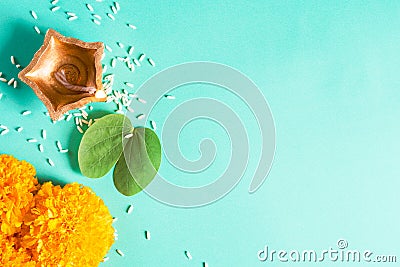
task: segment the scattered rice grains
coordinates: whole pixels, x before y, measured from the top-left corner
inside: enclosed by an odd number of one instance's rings
[[[66,185],[62,188],[49,182],[40,185],[35,177],[36,171],[32,165],[24,161],[20,161],[9,155],[0,155],[0,266],[4,267],[19,266],[29,267],[42,266],[98,266],[114,242],[112,223],[112,217],[104,203],[90,188],[74,183]]]

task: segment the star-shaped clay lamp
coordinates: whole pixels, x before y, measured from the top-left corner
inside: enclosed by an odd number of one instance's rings
[[[106,100],[106,95],[102,87],[102,72],[101,59],[104,49],[103,43],[99,42],[84,42],[78,39],[64,36],[52,29],[49,29],[45,36],[44,42],[40,49],[35,53],[34,57],[28,66],[19,73],[18,77],[33,89],[35,93],[45,105],[49,113],[52,120],[57,120],[67,111],[81,107],[90,102],[102,102]]]

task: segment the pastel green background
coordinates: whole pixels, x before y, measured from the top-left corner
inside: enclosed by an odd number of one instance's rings
[[[105,201],[113,215],[120,219],[114,224],[120,236],[108,254],[110,260],[100,266],[201,266],[204,260],[211,266],[310,266],[310,263],[259,262],[256,253],[266,245],[275,250],[335,249],[337,240],[343,238],[349,242],[349,249],[370,250],[376,254],[400,256],[398,240],[400,236],[398,204],[399,198],[400,104],[400,1],[168,1],[120,0],[121,10],[113,22],[104,15],[110,11],[111,1],[59,1],[60,10],[52,14],[50,1],[0,0],[0,69],[7,78],[16,77],[18,70],[9,63],[12,54],[25,67],[43,41],[43,34],[38,36],[32,28],[36,24],[43,32],[51,26],[65,35],[89,41],[102,41],[113,47],[113,55],[125,55],[115,41],[136,46],[134,56],[144,52],[155,60],[157,66],[153,68],[147,64],[132,74],[121,64],[116,69],[116,87],[123,87],[123,81],[131,81],[137,87],[157,72],[175,64],[199,60],[223,63],[238,69],[252,79],[264,93],[274,116],[277,142],[274,163],[266,181],[256,193],[250,195],[247,190],[256,166],[259,152],[257,125],[246,105],[233,95],[218,87],[194,85],[178,88],[173,93],[178,98],[174,101],[162,100],[149,117],[158,123],[157,134],[161,136],[163,122],[173,108],[181,102],[198,96],[213,97],[233,107],[247,126],[253,150],[247,170],[239,185],[225,197],[213,204],[193,209],[176,208],[159,203],[143,192],[133,197],[124,197],[114,189],[111,173],[101,179],[91,180],[82,176],[76,166],[76,154],[80,136],[71,121],[53,124],[43,114],[45,107],[28,87],[21,83],[16,90],[1,82],[0,124],[10,127],[10,133],[0,137],[0,151],[31,162],[36,168],[40,178],[62,184],[75,181],[92,187]],[[185,185],[202,185],[216,179],[229,161],[229,138],[220,126],[209,121],[195,121],[183,130],[180,142],[184,155],[190,159],[199,158],[197,143],[204,137],[212,137],[219,148],[215,165],[202,174],[191,175],[179,172],[164,159],[160,172],[174,183]],[[84,3],[90,3],[103,18],[100,26],[94,24]],[[365,266],[366,262],[357,264],[326,261],[315,266]],[[39,153],[37,145],[27,143],[26,138],[37,138],[45,147],[45,153]],[[68,155],[57,153],[56,139],[71,150]],[[95,111],[113,111],[114,105],[94,104]],[[69,22],[64,11],[76,12],[80,19]],[[49,139],[42,141],[40,137],[40,129],[47,129]],[[134,213],[128,215],[125,211],[129,204],[135,205]],[[48,156],[52,158],[57,167],[50,167],[45,161]],[[29,10],[35,10],[39,18],[36,22],[30,15]],[[188,249],[194,258],[190,262],[183,254]],[[24,118],[19,114],[27,108],[33,112]],[[144,230],[151,231],[151,241],[144,238]],[[135,31],[129,29],[125,23],[132,23],[139,28]],[[369,266],[394,266],[394,264],[370,263]],[[114,253],[117,248],[126,253],[124,258]],[[18,133],[13,129],[22,125],[25,131]],[[109,65],[109,53],[103,62]]]

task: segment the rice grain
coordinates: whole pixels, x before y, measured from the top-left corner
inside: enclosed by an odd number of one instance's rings
[[[145,54],[141,54],[139,57],[139,61],[142,62],[146,56]]]
[[[149,62],[151,66],[155,67],[155,62],[152,60],[154,59],[148,58],[148,62]]]
[[[175,96],[171,95],[165,95],[165,98],[172,100],[175,99]]]
[[[4,135],[8,133],[9,131],[8,127],[7,129],[5,129],[2,131],[1,131],[0,135]]]
[[[117,11],[121,10],[120,9],[120,6],[118,2],[114,2],[114,5]]]
[[[145,99],[137,98],[137,102],[138,101],[141,103],[145,104],[148,102],[144,100]]]
[[[110,52],[112,52],[112,50],[110,46],[106,45],[105,44],[105,49]]]
[[[134,88],[134,84],[133,84],[129,82],[125,82],[125,85],[131,88]]]
[[[138,59],[134,58],[133,57],[133,61],[139,68],[141,66],[140,61]]]
[[[134,206],[133,205],[129,205],[128,210],[127,208],[127,213],[130,214],[131,214],[134,208]]]
[[[129,139],[129,138],[133,137],[133,133],[130,133],[124,136],[125,139]]]
[[[152,239],[151,238],[150,232],[146,230],[145,233],[145,238],[148,240]]]
[[[87,9],[92,12],[94,11],[93,7],[89,4],[86,4]]]
[[[153,120],[151,120],[150,123],[151,126],[154,131],[156,130],[157,126],[156,127],[156,122]]]
[[[72,114],[68,114],[66,118],[66,121],[68,121],[72,118]]]
[[[135,117],[139,120],[142,120],[145,116],[145,114],[140,114]]]
[[[107,15],[110,19],[114,21],[115,19],[115,18],[111,13],[107,13]]]
[[[124,254],[121,250],[117,249],[116,250],[116,251],[120,256],[124,257]]]
[[[56,147],[57,145],[58,150],[62,150],[62,147],[60,141],[57,140],[56,143]]]
[[[190,260],[192,260],[192,256],[190,252],[189,251],[185,251],[185,253],[186,257]]]
[[[128,49],[128,54],[131,55],[132,54],[134,50],[134,46],[130,46],[129,51]]]
[[[7,84],[10,85],[14,82],[15,79],[13,78],[11,78],[8,82]]]
[[[53,161],[49,158],[47,158],[47,161],[49,165],[53,167],[55,165]]]
[[[34,28],[38,35],[39,34],[41,33],[39,28],[36,26],[34,26]]]
[[[60,6],[55,6],[51,8],[51,11],[54,12],[60,9]]]
[[[38,18],[36,12],[32,10],[31,11],[31,16],[36,20]]]
[[[83,134],[83,130],[82,129],[78,124],[77,129],[78,131]]]
[[[134,30],[138,29],[137,28],[136,26],[131,24],[127,24],[128,27]]]

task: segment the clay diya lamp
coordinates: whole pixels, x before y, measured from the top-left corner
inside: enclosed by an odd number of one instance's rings
[[[18,77],[33,89],[35,93],[45,105],[52,120],[58,120],[67,111],[81,107],[91,102],[101,102],[106,101],[106,94],[102,87],[102,72],[101,59],[104,49],[103,43],[99,42],[84,42],[78,39],[64,36],[52,29],[49,29],[45,36],[44,42],[40,49],[36,52],[30,64],[19,73]]]

